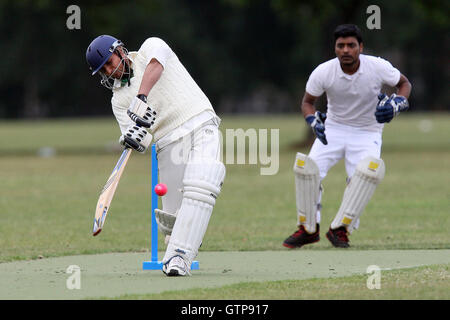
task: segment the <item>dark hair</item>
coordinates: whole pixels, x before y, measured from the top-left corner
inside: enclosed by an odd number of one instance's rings
[[[355,37],[360,45],[362,42],[362,34],[360,29],[356,25],[352,24],[344,24],[337,26],[334,32],[334,41],[336,44],[336,40],[341,37]]]

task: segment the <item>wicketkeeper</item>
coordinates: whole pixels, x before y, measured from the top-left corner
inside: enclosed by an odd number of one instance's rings
[[[385,174],[385,164],[381,158],[382,132],[384,123],[389,122],[396,116],[409,108],[408,100],[411,90],[411,85],[407,78],[403,75],[387,61],[381,58],[362,54],[363,44],[361,33],[356,25],[339,25],[334,32],[336,58],[320,64],[311,74],[306,85],[306,91],[303,97],[301,108],[306,121],[316,135],[316,139],[308,155],[297,153],[294,165],[298,230],[285,240],[283,245],[291,249],[319,241],[319,229],[322,191],[321,182],[325,177],[329,169],[343,158],[348,178],[341,205],[326,235],[334,247],[349,247],[348,235],[359,226],[360,216]],[[327,114],[316,111],[313,104],[325,92],[327,97]],[[397,93],[390,96],[380,93],[383,85],[397,87]]]
[[[190,75],[171,48],[161,39],[154,37],[146,39],[137,52],[128,52],[121,41],[109,35],[103,35],[93,39],[86,52],[86,58],[92,74],[100,74],[101,84],[112,91],[112,109],[122,132],[119,142],[144,154],[153,140],[156,145],[160,182],[165,183],[169,189],[162,199],[163,210],[158,210],[156,217],[160,228],[166,235],[167,247],[163,261],[163,272],[169,276],[181,276],[190,275],[190,266],[197,254],[207,228],[211,214],[225,177],[225,167],[220,160],[219,119],[209,100]]]

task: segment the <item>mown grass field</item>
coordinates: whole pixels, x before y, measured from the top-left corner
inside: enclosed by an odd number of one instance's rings
[[[380,288],[367,289],[367,275],[360,275],[322,279],[257,282],[242,283],[210,289],[194,289],[187,291],[168,291],[161,294],[137,295],[126,295],[118,297],[118,299],[127,300],[148,299],[155,300],[180,300],[187,299],[210,300],[246,300],[250,299],[255,300],[412,300],[425,299],[429,300],[438,299],[446,300],[450,299],[450,271],[448,265],[435,265],[431,266],[385,271],[381,273]]]
[[[94,210],[99,193],[120,155],[120,150],[116,149],[119,130],[113,117],[96,119],[65,119],[38,121],[18,121],[0,122],[0,262],[67,255],[136,251],[150,251],[150,155],[132,154],[111,206],[105,228],[100,237],[91,236]],[[351,234],[351,249],[437,249],[450,247],[450,188],[450,114],[404,114],[385,126],[382,156],[386,164],[386,175],[366,209],[361,220],[360,229]],[[280,244],[296,227],[293,163],[297,151],[307,153],[309,148],[295,147],[303,138],[307,129],[299,114],[282,116],[223,116],[221,131],[231,128],[279,129],[279,169],[276,175],[260,175],[261,165],[247,165],[227,164],[227,177],[209,225],[201,250],[214,251],[287,250]],[[324,236],[339,206],[345,186],[345,167],[340,162],[325,178],[321,229],[322,241],[300,250],[323,250],[332,247]],[[161,236],[160,250],[164,249]]]

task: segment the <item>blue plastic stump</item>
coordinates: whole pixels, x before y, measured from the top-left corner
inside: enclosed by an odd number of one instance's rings
[[[158,195],[156,194],[154,189],[158,182],[158,163],[155,144],[153,144],[151,148],[151,261],[143,261],[143,270],[162,270],[163,265],[162,261],[158,261],[158,228],[155,215],[155,211],[158,207]],[[199,265],[198,261],[193,261],[191,265],[191,270],[199,270]]]

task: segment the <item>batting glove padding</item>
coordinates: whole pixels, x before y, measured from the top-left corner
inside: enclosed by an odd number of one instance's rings
[[[163,235],[171,235],[176,218],[177,214],[176,212],[175,214],[169,213],[159,209],[155,209],[155,218],[160,230],[165,234]]]
[[[136,125],[130,126],[120,140],[120,141],[124,146],[129,147],[141,153],[145,153],[145,152],[151,143],[152,139],[152,135],[149,133],[147,131],[144,127],[140,127]]]
[[[154,124],[156,117],[156,112],[150,108],[146,102],[137,97],[134,97],[127,111],[128,116],[139,126],[149,128]]]
[[[377,96],[379,100],[376,110],[375,115],[377,122],[382,123],[390,122],[393,118],[393,117],[397,115],[401,112],[405,111],[409,109],[409,105],[408,101],[405,97],[392,94],[389,98],[386,94],[381,94]]]
[[[325,145],[327,145],[328,144],[325,133],[325,128],[324,123],[326,119],[326,114],[318,111],[317,111],[312,115],[308,115],[305,119],[308,124],[310,124],[311,128],[313,129],[314,133],[319,140]]]

